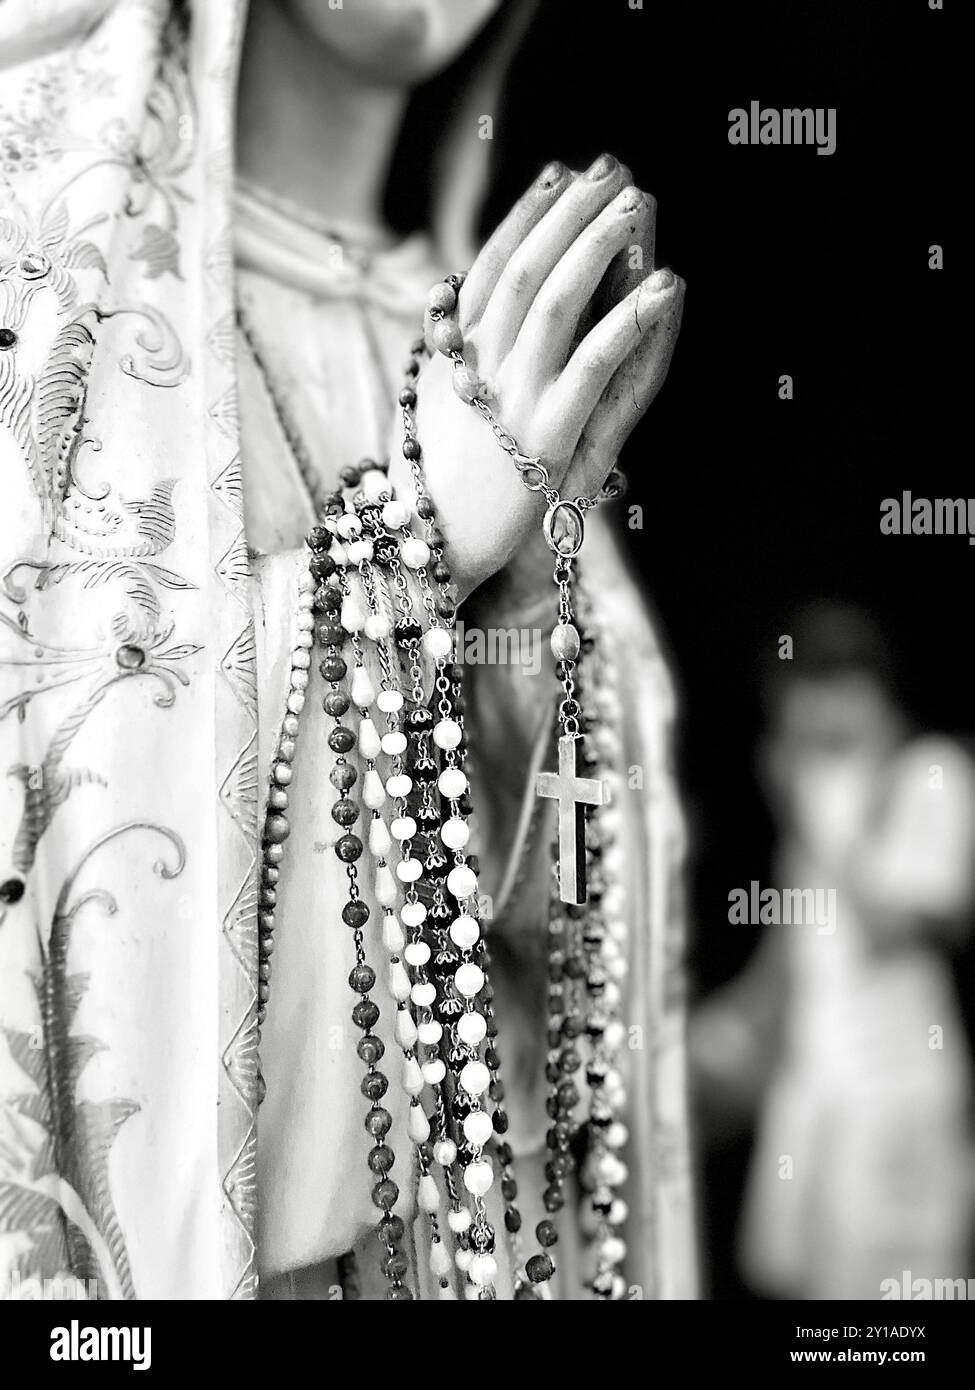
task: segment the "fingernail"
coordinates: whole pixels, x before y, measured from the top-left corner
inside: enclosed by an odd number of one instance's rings
[[[649,287],[657,291],[663,291],[673,286],[676,282],[676,277],[670,269],[664,268],[659,270],[655,270],[648,278]]]
[[[567,171],[566,165],[559,161],[552,161],[545,166],[538,178],[537,183],[544,188],[551,188],[558,184],[564,177]]]
[[[612,155],[604,153],[596,159],[586,172],[585,177],[591,181],[597,181],[608,176],[618,168],[618,162]]]
[[[618,210],[624,214],[637,211],[646,206],[647,196],[637,187],[630,185],[622,190],[617,198]]]

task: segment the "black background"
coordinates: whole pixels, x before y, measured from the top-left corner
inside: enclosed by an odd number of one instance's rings
[[[487,221],[497,220],[549,157],[583,167],[605,148],[622,158],[658,201],[657,263],[674,267],[688,282],[683,329],[668,382],[623,455],[633,502],[644,508],[644,530],[625,533],[670,652],[681,694],[680,767],[692,839],[690,956],[694,991],[700,995],[737,971],[758,933],[726,926],[728,886],[765,876],[772,833],[754,781],[758,670],[798,602],[833,596],[862,604],[885,626],[901,659],[912,711],[922,727],[972,734],[973,706],[969,651],[975,549],[963,537],[883,536],[879,529],[881,500],[907,490],[924,497],[966,497],[973,493],[964,425],[964,347],[951,332],[960,248],[948,238],[960,157],[951,55],[960,40],[953,12],[930,12],[926,0],[755,0],[720,7],[649,0],[636,12],[623,0],[546,0],[515,65],[505,110],[495,125],[497,183]],[[728,112],[755,100],[768,107],[837,107],[837,150],[828,158],[807,147],[735,147],[728,143]],[[729,1253],[745,1149],[731,1145],[708,1152],[704,1186],[712,1297],[742,1297]],[[945,244],[946,270],[928,269],[928,246]],[[795,400],[778,400],[778,377],[794,377]]]

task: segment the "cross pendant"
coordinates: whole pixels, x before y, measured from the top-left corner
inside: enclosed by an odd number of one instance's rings
[[[579,736],[570,734],[559,737],[559,773],[542,772],[537,775],[536,792],[538,796],[557,800],[559,811],[559,895],[562,902],[583,905],[587,900],[584,805],[606,805],[609,799],[607,785],[602,781],[579,777],[576,773],[576,759]]]

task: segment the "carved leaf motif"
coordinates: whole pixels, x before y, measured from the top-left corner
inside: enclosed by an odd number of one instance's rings
[[[169,230],[150,224],[144,228],[141,244],[131,254],[131,259],[145,262],[147,277],[151,279],[159,278],[166,274],[171,274],[178,279],[183,279],[179,264],[179,244],[174,234]]]
[[[108,268],[100,248],[94,243],[86,239],[80,239],[71,242],[65,249],[62,258],[64,266],[71,269],[95,269],[108,281]]]

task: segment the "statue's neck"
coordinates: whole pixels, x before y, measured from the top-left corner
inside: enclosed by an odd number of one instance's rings
[[[283,6],[266,2],[251,5],[241,67],[237,117],[237,156],[240,173],[269,191],[304,207],[321,219],[375,234],[383,234],[382,199],[389,164],[409,94],[401,89],[370,84],[335,59],[328,49],[289,18]]]

